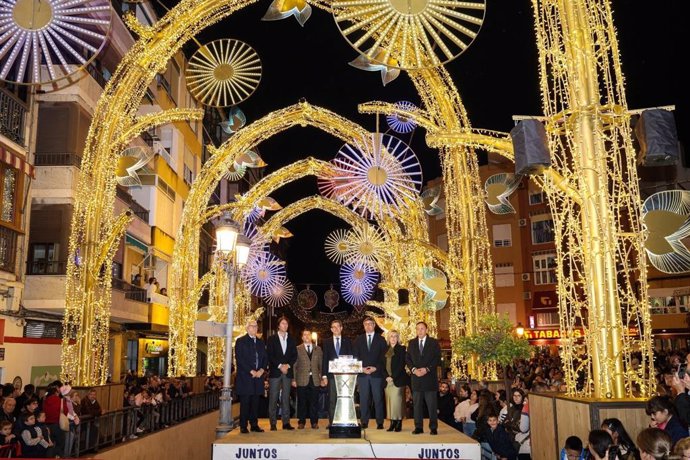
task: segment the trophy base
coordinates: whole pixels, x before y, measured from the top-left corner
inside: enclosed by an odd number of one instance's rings
[[[332,424],[329,429],[329,438],[357,438],[357,439],[361,438],[361,429],[360,425],[334,425]]]

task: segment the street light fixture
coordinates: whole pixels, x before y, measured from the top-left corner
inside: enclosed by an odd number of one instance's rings
[[[515,329],[516,335],[519,337],[523,337],[525,333],[525,331],[524,327],[521,323],[519,321]]]
[[[216,437],[221,438],[233,429],[231,379],[232,352],[234,321],[235,297],[235,285],[237,277],[242,268],[247,262],[250,250],[250,240],[239,232],[239,225],[231,219],[229,213],[225,213],[216,228],[217,256],[221,257],[224,262],[224,266],[229,278],[229,292],[227,304],[227,313],[225,353],[223,384],[220,400],[220,406],[219,425],[216,429]]]

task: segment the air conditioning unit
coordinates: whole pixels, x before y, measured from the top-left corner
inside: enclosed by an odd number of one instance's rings
[[[526,300],[531,300],[532,298],[532,292],[530,291],[525,291],[527,292],[523,292],[523,299]]]
[[[523,273],[521,276],[523,282],[530,281],[530,273]]]
[[[522,218],[518,220],[519,227],[526,227],[527,225],[527,220],[526,218]]]

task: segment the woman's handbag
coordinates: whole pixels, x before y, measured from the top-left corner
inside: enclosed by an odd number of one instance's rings
[[[70,425],[68,416],[64,413],[64,399],[61,398],[61,402],[59,418],[59,426],[61,430],[66,432],[70,431]]]

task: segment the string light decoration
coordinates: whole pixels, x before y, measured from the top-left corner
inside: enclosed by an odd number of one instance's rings
[[[215,107],[223,107],[234,106],[247,99],[258,87],[261,77],[262,66],[258,55],[252,47],[242,41],[231,39],[219,39],[211,42],[203,46],[193,54],[189,61],[185,76],[189,90],[198,101],[205,105]]]
[[[343,264],[340,270],[340,276],[343,296],[346,301],[354,306],[363,306],[370,298],[373,294],[378,279],[378,275],[370,266],[363,264]]]
[[[387,123],[391,130],[400,134],[410,134],[417,126],[416,122],[411,118],[404,115],[400,115],[395,113],[391,113],[386,116]],[[400,101],[395,104],[395,106],[405,113],[413,112],[417,110],[417,107],[412,103],[408,101]]]
[[[376,227],[370,226],[354,227],[347,233],[346,248],[344,258],[348,264],[365,264],[374,267],[378,266],[383,260],[384,255],[386,252],[386,242],[382,234]]]
[[[647,230],[647,237],[645,243],[645,250],[651,264],[662,272],[672,274],[682,273],[690,271],[690,252],[682,241],[690,235],[690,226],[687,221],[690,216],[690,192],[683,190],[668,190],[655,193],[645,200],[642,207],[642,220]]]
[[[390,58],[397,60],[396,66],[405,69],[417,69],[444,64],[452,60],[466,50],[478,33],[483,21],[485,6],[483,1],[431,0],[409,0],[405,1],[393,0],[335,0],[330,4],[336,23],[345,39],[361,54],[380,63],[388,64]]]
[[[104,0],[90,0],[75,2],[70,2],[55,0],[11,0],[0,4],[0,32],[0,80],[21,84],[43,84],[62,79],[84,68],[95,59],[105,45],[111,22],[111,4]],[[46,79],[42,73],[42,67],[47,71]]]
[[[311,310],[317,305],[318,301],[318,297],[315,291],[311,290],[308,284],[307,287],[301,291],[299,293],[297,297],[297,305],[301,308],[305,310]]]
[[[338,180],[343,182],[334,185],[335,197],[346,205],[350,205],[363,215],[366,211],[377,216],[392,213],[391,207],[399,211],[404,198],[415,199],[421,189],[422,181],[421,167],[416,156],[410,147],[402,141],[390,135],[374,133],[353,145],[345,144],[338,152],[333,161]]]
[[[324,294],[324,303],[327,308],[332,312],[336,308],[338,307],[339,303],[340,295],[337,290],[334,289],[332,284],[329,288]]]

